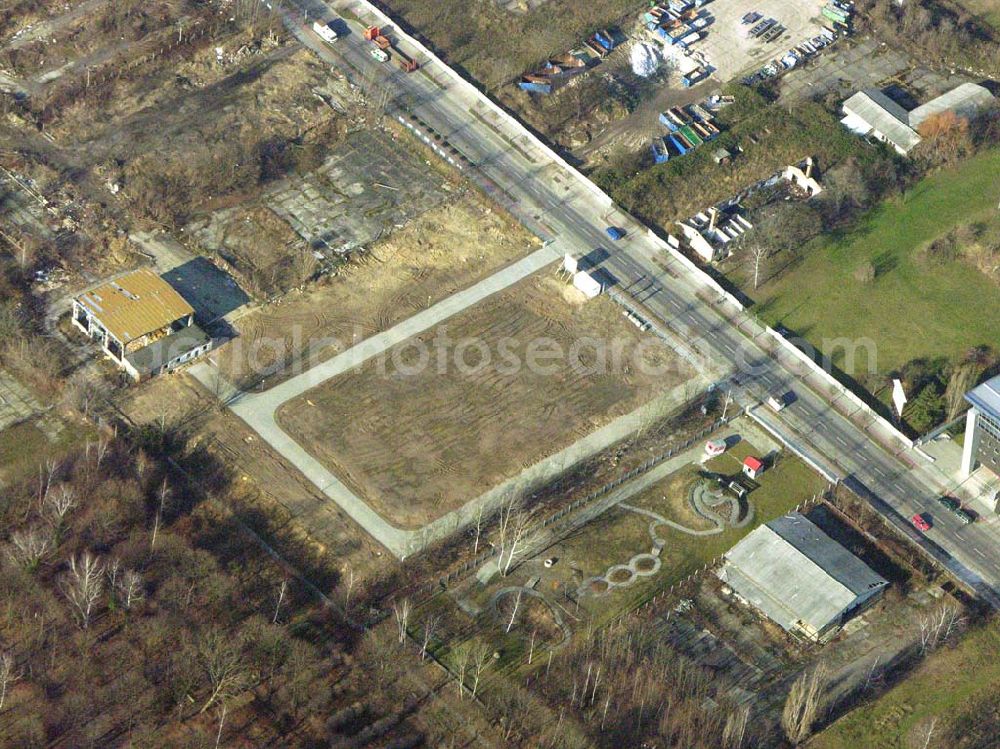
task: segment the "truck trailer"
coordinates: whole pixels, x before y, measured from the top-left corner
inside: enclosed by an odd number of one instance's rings
[[[327,22],[315,21],[312,25],[312,30],[321,38],[326,42],[331,44],[337,40],[338,36],[335,30],[332,28],[334,21]]]

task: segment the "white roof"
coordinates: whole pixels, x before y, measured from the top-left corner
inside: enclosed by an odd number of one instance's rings
[[[757,528],[725,555],[726,562],[718,575],[739,595],[787,630],[802,628],[819,633],[835,621],[861,597],[873,589],[884,587],[888,583],[846,549],[828,536],[801,514],[793,513]]]
[[[855,94],[844,102],[843,109],[846,114],[866,123],[903,151],[908,151],[919,143],[920,137],[908,124],[908,112],[877,89],[866,89]]]
[[[870,124],[858,116],[852,114],[848,114],[841,119],[841,124],[851,131],[858,135],[865,136],[871,132],[872,128]]]
[[[917,130],[922,122],[931,116],[949,110],[954,111],[957,115],[968,118],[973,116],[980,110],[990,105],[994,100],[993,95],[985,87],[972,83],[963,83],[954,89],[916,108],[909,112],[908,123],[912,129]]]

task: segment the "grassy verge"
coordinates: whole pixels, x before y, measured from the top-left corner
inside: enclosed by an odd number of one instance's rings
[[[872,749],[900,749],[911,746],[924,746],[923,739],[931,720],[937,719],[929,746],[933,748],[955,747],[980,748],[995,746],[997,718],[1000,713],[1000,661],[996,657],[1000,644],[1000,628],[995,623],[971,633],[955,647],[942,650],[931,656],[904,681],[870,704],[858,708],[835,723],[809,743],[810,749],[852,749],[863,746]]]
[[[855,361],[855,371],[889,372],[916,358],[957,357],[972,347],[984,344],[1000,350],[1000,329],[993,323],[1000,315],[1000,297],[994,284],[983,274],[962,260],[931,262],[921,250],[959,224],[997,219],[997,204],[1000,199],[1000,149],[982,153],[954,168],[929,176],[899,198],[886,202],[845,236],[822,239],[811,246],[799,264],[757,292],[762,318],[787,326],[833,357],[835,365],[845,367],[844,351],[825,351],[824,340],[845,337],[855,341],[864,337],[874,342],[875,361],[869,362],[869,354],[862,346]],[[875,280],[866,282],[855,278],[855,270],[869,262],[875,270]]]

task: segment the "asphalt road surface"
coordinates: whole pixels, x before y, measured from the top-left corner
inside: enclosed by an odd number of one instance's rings
[[[620,292],[633,298],[654,322],[703,359],[706,370],[745,407],[755,406],[775,390],[795,392],[796,400],[771,419],[798,449],[811,455],[832,479],[842,481],[867,497],[881,513],[995,606],[1000,607],[1000,518],[992,517],[966,527],[940,509],[935,500],[948,489],[918,470],[922,456],[902,445],[844,398],[836,398],[789,354],[778,349],[752,320],[738,312],[685,266],[665,254],[646,228],[602,197],[580,177],[490,107],[478,93],[456,82],[453,74],[410,47],[405,52],[422,63],[419,71],[407,74],[399,69],[395,59],[383,64],[370,56],[371,44],[363,39],[363,26],[379,21],[365,6],[350,0],[327,6],[315,0],[294,0],[293,9],[284,13],[287,24],[301,40],[367,92],[373,102],[385,101],[386,113],[432,129],[462,155],[466,173],[536,233],[584,253],[601,247],[610,253],[602,265],[615,279]],[[339,12],[341,40],[327,45],[307,27],[314,20],[336,18],[331,6]],[[934,522],[930,532],[920,535],[908,521],[915,512],[929,512]],[[611,242],[604,230],[612,224],[628,232],[624,240]],[[394,41],[398,40],[391,27],[384,31]]]

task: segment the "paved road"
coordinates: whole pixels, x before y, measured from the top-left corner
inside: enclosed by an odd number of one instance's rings
[[[934,499],[951,486],[928,484],[927,475],[913,470],[920,459],[849,402],[802,368],[800,362],[774,345],[755,323],[723,300],[698,276],[662,251],[662,244],[643,226],[615,206],[582,177],[541,147],[528,133],[499,113],[477,92],[455,80],[454,74],[410,48],[406,51],[421,60],[421,70],[408,76],[392,65],[375,62],[361,34],[362,25],[380,21],[363,3],[347,0],[335,3],[351,32],[334,45],[326,45],[301,26],[304,12],[310,19],[334,17],[327,6],[315,0],[294,0],[298,14],[285,17],[299,38],[369,91],[389,91],[388,113],[418,116],[475,166],[465,171],[529,227],[582,253],[601,247],[612,252],[604,266],[617,278],[619,288],[635,298],[666,329],[703,357],[705,370],[733,391],[742,406],[754,405],[775,389],[794,389],[798,399],[781,413],[780,421],[806,449],[833,467],[839,478],[869,497],[885,516],[1000,608],[1000,517],[966,527],[938,512]],[[934,529],[919,538],[907,520],[916,511],[928,511],[935,517]],[[610,246],[603,229],[611,223],[628,230],[628,238]]]

